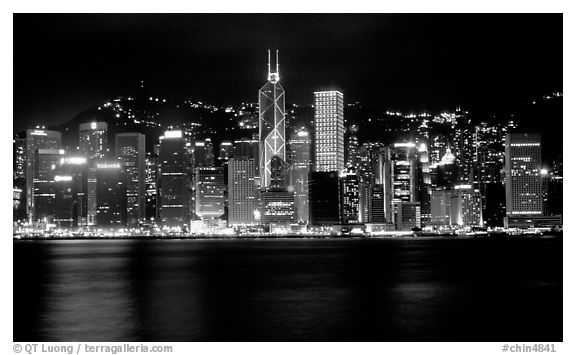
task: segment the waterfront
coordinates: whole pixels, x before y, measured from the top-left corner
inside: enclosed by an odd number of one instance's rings
[[[347,341],[562,341],[562,238],[556,237],[493,239],[444,239],[422,240],[399,239],[199,240],[108,240],[14,241],[14,341],[280,341],[284,340]]]

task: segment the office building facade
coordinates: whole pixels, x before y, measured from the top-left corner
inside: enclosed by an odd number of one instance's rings
[[[321,91],[314,93],[314,114],[315,136],[315,162],[316,166],[315,170],[321,172],[340,171],[345,167],[344,160],[344,101],[343,94],[339,91]]]

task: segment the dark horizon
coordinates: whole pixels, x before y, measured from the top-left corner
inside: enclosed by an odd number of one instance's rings
[[[562,14],[264,14],[25,14],[15,14],[14,22],[14,130],[39,121],[52,125],[68,121],[84,110],[97,105],[108,98],[135,93],[140,80],[144,80],[146,88],[162,95],[191,98],[221,105],[256,101],[258,89],[266,78],[266,49],[279,49],[281,81],[286,90],[288,103],[311,104],[314,90],[337,88],[344,91],[347,103],[357,101],[370,106],[405,110],[448,109],[460,105],[489,106],[503,101],[531,97],[562,90]]]

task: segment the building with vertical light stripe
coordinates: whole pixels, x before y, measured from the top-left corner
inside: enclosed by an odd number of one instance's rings
[[[285,92],[280,82],[278,56],[278,51],[276,51],[276,72],[270,72],[270,51],[268,51],[268,77],[267,82],[259,89],[259,145],[260,183],[262,188],[268,188],[271,184],[271,165],[272,159],[276,156],[280,158],[282,162],[286,162],[285,131]]]
[[[126,181],[127,209],[126,213],[127,225],[134,226],[145,220],[145,135],[140,133],[118,133],[115,137],[116,156],[123,166],[126,177]]]
[[[161,175],[159,183],[160,185],[160,219],[163,226],[173,228],[183,228],[187,227],[190,221],[190,199],[188,157],[185,138],[183,136],[182,131],[166,131],[160,143],[160,152],[159,159]]]
[[[314,119],[316,134],[315,148],[316,156],[316,171],[322,172],[341,171],[344,167],[344,103],[343,94],[339,91],[322,91],[314,93],[315,100],[314,103]]]

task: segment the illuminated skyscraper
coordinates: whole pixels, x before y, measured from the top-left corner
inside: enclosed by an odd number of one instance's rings
[[[420,202],[408,202],[402,201],[397,204],[396,230],[407,231],[412,230],[415,228],[422,228],[421,219]]]
[[[343,94],[338,91],[323,91],[314,93],[315,98],[315,102],[314,106],[315,110],[314,118],[316,133],[315,150],[316,158],[316,171],[322,171],[326,172],[333,171],[341,171],[344,167],[344,103]]]
[[[35,161],[37,152],[40,149],[47,149],[56,150],[61,147],[61,132],[39,129],[28,129],[26,132],[26,207],[30,221],[34,219],[34,193],[33,182],[36,169]]]
[[[289,142],[290,148],[290,160],[291,164],[290,185],[294,190],[295,214],[295,222],[309,223],[309,203],[308,180],[311,164],[311,138],[307,130],[303,128],[294,132]]]
[[[96,171],[96,216],[95,220],[98,227],[120,227],[126,225],[126,191],[125,176],[120,162],[110,161],[96,163],[95,167]]]
[[[103,159],[107,151],[107,122],[88,122],[79,125],[79,152],[89,160],[87,184],[87,219],[89,225],[94,225],[96,222],[97,205],[96,196],[97,183],[96,176],[96,161]]]
[[[160,180],[160,218],[163,226],[172,227],[184,227],[189,225],[190,219],[190,199],[188,167],[188,159],[186,147],[186,142],[181,131],[167,131],[160,143],[160,154],[159,158],[161,175]]]
[[[268,81],[259,89],[259,136],[260,176],[261,188],[268,188],[271,184],[271,165],[272,159],[276,156],[280,158],[283,162],[286,160],[285,147],[285,93],[283,88],[280,83],[278,56],[278,51],[276,51],[276,72],[270,72],[270,50],[268,53]]]
[[[145,220],[145,135],[138,133],[118,133],[115,138],[116,155],[123,166],[126,177],[127,211],[127,224],[131,227]]]
[[[61,157],[64,153],[64,150],[52,149],[37,149],[34,156],[35,168],[33,180],[34,208],[33,214],[34,220],[50,222],[54,219],[54,204],[55,198],[54,189],[54,185],[58,171],[58,166]]]
[[[505,146],[505,164],[506,180],[505,184],[506,194],[506,217],[511,218],[522,216],[543,216],[542,186],[541,165],[541,141],[540,134],[532,133],[513,133],[506,135]]]
[[[198,141],[194,142],[193,153],[194,167],[210,167],[214,166],[214,151],[212,142],[210,138],[206,138],[206,139],[202,141]]]
[[[397,205],[401,202],[418,202],[417,185],[417,176],[418,176],[416,147],[414,143],[396,143],[393,148],[391,173],[392,177],[392,185],[393,193],[392,200],[394,208],[394,213],[398,213]]]
[[[233,149],[232,142],[228,141],[223,141],[220,143],[220,147],[218,159],[223,162],[223,161],[227,161],[231,157],[233,153]]]
[[[90,122],[88,123],[83,123],[79,125],[79,147],[80,153],[87,157],[89,159],[100,159],[105,156],[107,149],[107,122]]]
[[[255,166],[254,159],[241,159],[231,158],[228,162],[228,196],[229,200],[228,217],[228,222],[229,226],[238,225],[247,225],[256,223],[254,213],[257,209],[257,193],[255,179]]]
[[[196,185],[195,214],[203,220],[215,220],[220,218],[224,213],[224,175],[223,168],[219,167],[198,167],[196,170]]]
[[[483,226],[481,195],[478,189],[473,189],[472,185],[456,185],[450,202],[450,222],[452,225],[467,226]]]
[[[341,180],[341,211],[340,215],[344,224],[353,223],[357,223],[360,221],[359,210],[359,180],[355,168],[349,167],[346,172],[342,172],[340,176]]]

